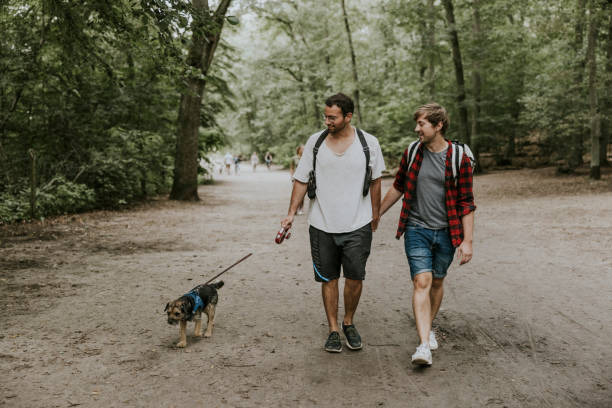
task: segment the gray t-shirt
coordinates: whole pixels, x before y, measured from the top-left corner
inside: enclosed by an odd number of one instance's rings
[[[432,153],[427,148],[423,148],[424,155],[420,170],[417,178],[416,193],[411,202],[411,207],[409,215],[409,223],[416,224],[431,229],[442,229],[448,227],[448,223],[445,199],[445,162],[447,153],[447,149],[437,153]]]

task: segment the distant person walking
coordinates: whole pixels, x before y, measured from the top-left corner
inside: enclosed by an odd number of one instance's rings
[[[241,155],[239,154],[234,157],[234,165],[235,175],[239,175],[240,167],[240,163],[242,159]]]
[[[259,160],[258,156],[256,152],[253,152],[250,159],[252,167],[253,173],[257,172],[256,171],[257,166],[259,162]]]
[[[270,170],[272,162],[272,155],[268,150],[265,154],[264,158],[266,166],[267,166],[268,170]]]
[[[380,210],[381,216],[397,201],[403,196],[402,206],[396,236],[397,240],[404,234],[405,251],[407,256],[413,285],[412,305],[420,343],[412,357],[412,363],[422,365],[432,365],[432,350],[438,349],[438,342],[431,325],[438,312],[443,298],[443,283],[457,247],[461,265],[471,261],[473,251],[472,247],[475,204],[472,189],[472,163],[469,148],[465,145],[460,146],[445,139],[445,133],[449,125],[448,115],[443,107],[433,102],[418,108],[414,114],[416,125],[415,130],[419,139],[404,151],[395,180],[383,199]]]
[[[230,152],[226,152],[226,154],[224,157],[224,162],[226,170],[227,175],[230,175],[231,166],[233,163],[233,157],[231,153]]]
[[[292,157],[290,165],[290,173],[292,182],[296,182],[293,180],[293,176],[301,158],[304,150],[304,146],[303,145],[299,145],[296,149],[296,154]],[[298,207],[297,214],[298,215],[302,215],[304,214],[303,207],[304,203],[304,199],[303,198]]]
[[[366,273],[366,262],[370,252],[372,236],[378,225],[381,188],[381,174],[385,167],[379,143],[375,137],[351,126],[354,107],[353,101],[344,94],[335,94],[325,101],[325,122],[327,129],[311,135],[305,146],[302,157],[293,176],[294,182],[287,216],[281,222],[281,226],[287,230],[291,227],[300,204],[303,200],[309,185],[317,185],[308,192],[312,200],[308,219],[314,280],[322,283],[322,296],[329,327],[329,335],[323,348],[329,352],[341,352],[342,346],[339,331],[343,331],[348,349],[357,350],[362,349],[362,341],[354,322],[354,316],[359,302]],[[345,277],[344,294],[344,316],[340,328],[338,322],[339,279],[341,268]]]

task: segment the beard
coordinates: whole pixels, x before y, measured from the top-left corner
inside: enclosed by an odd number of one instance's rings
[[[346,126],[346,123],[342,123],[340,126],[332,125],[328,126],[328,130],[330,134],[333,134],[341,132]]]

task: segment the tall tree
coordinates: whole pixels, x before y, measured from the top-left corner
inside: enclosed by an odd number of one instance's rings
[[[463,66],[458,34],[453,5],[452,0],[442,0],[446,13],[448,29],[451,45],[452,56],[454,65],[457,89],[457,99],[459,114],[459,124],[460,122],[459,138],[469,144],[470,142],[470,136],[468,128],[468,113],[466,103],[466,99],[465,84]]]
[[[435,100],[436,96],[435,79],[436,39],[435,32],[436,34],[436,13],[435,0],[428,0],[427,15],[428,25],[427,32],[428,54],[428,70],[427,79],[430,97],[430,100]]]
[[[571,93],[578,96],[582,94],[583,78],[584,80],[585,59],[583,55],[584,34],[585,26],[586,0],[576,0],[576,9],[574,29],[574,37],[573,52],[575,57],[574,68],[574,91]],[[570,156],[568,160],[569,169],[574,169],[583,164],[584,142],[584,135],[582,129],[578,129],[573,133],[572,148],[568,149]],[[576,106],[571,104],[570,107]]]
[[[481,39],[482,34],[480,16],[480,0],[473,0],[472,4],[473,12],[472,33],[474,38],[475,46],[474,68],[472,74],[474,100],[472,112],[471,129],[471,144],[477,159],[476,162],[479,163],[479,145],[478,141],[479,133],[481,94],[482,83],[481,76],[481,68],[480,64],[482,49],[483,45]]]
[[[185,78],[185,89],[182,93],[179,108],[177,128],[177,135],[174,176],[170,198],[176,200],[200,200],[197,191],[198,149],[198,139],[201,122],[201,113],[202,101],[208,73],[212,63],[215,52],[220,40],[226,14],[232,0],[222,0],[215,11],[211,12],[208,0],[192,0],[192,21],[191,25],[192,39],[187,60],[187,68]]]
[[[596,54],[597,40],[599,28],[599,9],[598,0],[589,0],[589,25],[587,51],[588,77],[589,101],[589,111],[591,123],[591,154],[590,177],[594,179],[601,179],[600,166],[600,143],[601,121],[597,96],[597,81]]]
[[[605,8],[608,19],[608,35],[606,41],[606,64],[604,84],[604,89],[608,90],[604,94],[602,100],[602,110],[603,114],[601,128],[600,164],[604,166],[609,164],[607,158],[607,147],[612,141],[612,92],[609,90],[612,90],[612,0],[608,0]]]
[[[357,115],[358,122],[362,123],[362,118],[360,106],[360,92],[358,76],[357,68],[356,63],[356,59],[348,17],[345,4],[345,0],[341,0],[343,15],[348,41],[351,60],[352,71],[354,83],[354,90],[353,95],[355,102],[355,108]]]

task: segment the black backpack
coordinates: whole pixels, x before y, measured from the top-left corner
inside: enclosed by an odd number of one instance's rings
[[[315,174],[316,166],[316,158],[319,148],[330,131],[326,128],[319,137],[313,149],[313,169],[310,171],[307,189],[308,196],[312,201],[316,196],[316,178]],[[369,146],[366,143],[364,135],[360,129],[356,128],[357,134],[363,149],[366,160],[366,171],[362,193],[364,197],[368,194],[371,181],[372,171],[371,167],[369,166],[370,158]]]

